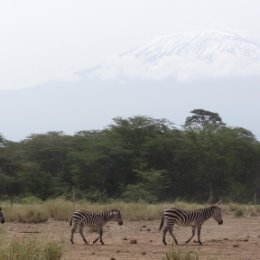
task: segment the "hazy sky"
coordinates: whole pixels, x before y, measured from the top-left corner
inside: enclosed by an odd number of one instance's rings
[[[260,40],[260,32],[259,28],[260,20],[259,14],[260,0],[149,0],[27,0],[0,0],[0,33],[1,37],[0,46],[0,89],[24,88],[55,79],[72,79],[74,72],[86,69],[99,63],[108,56],[128,50],[141,45],[159,35],[188,31],[207,29],[232,29],[247,33],[252,39]]]

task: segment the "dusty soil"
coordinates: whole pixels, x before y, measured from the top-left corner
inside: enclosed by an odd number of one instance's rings
[[[85,235],[90,244],[86,246],[80,237],[79,233],[75,233],[74,240],[75,244],[72,246],[69,240],[70,234],[69,224],[65,222],[49,220],[47,223],[37,224],[6,223],[0,227],[4,230],[4,234],[7,240],[17,237],[21,237],[25,239],[44,239],[44,241],[56,241],[62,244],[64,248],[63,260],[81,260],[85,259],[92,260],[110,260],[114,259],[129,260],[137,260],[152,259],[161,260],[170,249],[185,250],[197,252],[200,260],[216,259],[229,260],[255,260],[260,259],[260,217],[251,217],[235,218],[231,216],[223,216],[224,223],[221,227],[213,220],[208,221],[203,225],[202,232],[202,237],[203,247],[191,241],[189,245],[184,245],[184,241],[191,235],[191,228],[177,227],[174,232],[180,245],[176,246],[172,244],[172,240],[168,234],[167,238],[168,246],[164,246],[161,241],[162,234],[158,230],[160,220],[154,221],[125,221],[123,226],[119,226],[115,223],[108,223],[105,227],[105,231],[103,238],[105,245],[97,243],[94,245],[90,243],[97,237],[97,233],[90,232],[88,228],[85,231]],[[130,240],[136,240],[137,244],[132,244]]]

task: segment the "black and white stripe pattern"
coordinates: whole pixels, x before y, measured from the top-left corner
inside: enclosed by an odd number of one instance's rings
[[[202,244],[200,239],[201,227],[205,221],[212,217],[221,225],[223,222],[221,215],[221,209],[217,206],[211,206],[206,208],[194,210],[187,210],[175,208],[166,209],[163,214],[160,225],[159,230],[161,230],[164,225],[164,221],[167,223],[163,230],[163,238],[162,240],[164,244],[167,244],[165,240],[165,236],[168,230],[174,241],[177,246],[178,242],[173,234],[173,228],[174,224],[181,226],[192,226],[192,236],[185,242],[188,243],[194,236],[197,228],[198,243]]]
[[[1,206],[0,208],[0,223],[3,223],[1,224],[5,223],[5,220],[2,210]]]
[[[116,221],[120,225],[124,224],[123,223],[120,211],[117,209],[113,209],[108,211],[98,213],[94,212],[89,212],[85,210],[79,210],[74,212],[70,220],[70,225],[74,225],[73,226],[71,230],[71,242],[73,245],[73,236],[75,232],[78,228],[79,226],[79,232],[84,242],[87,244],[87,240],[85,238],[83,234],[83,229],[85,225],[93,226],[97,226],[98,227],[99,235],[93,242],[94,244],[97,240],[101,240],[100,241],[103,246],[104,243],[102,239],[103,231],[103,226],[109,221]]]

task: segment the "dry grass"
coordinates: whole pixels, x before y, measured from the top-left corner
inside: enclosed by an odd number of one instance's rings
[[[48,212],[42,207],[42,205],[35,204],[27,205],[29,204],[24,205],[20,204],[21,205],[16,205],[13,207],[4,207],[5,217],[8,222],[34,223],[40,223],[45,222],[48,220],[49,216]]]
[[[1,238],[0,242],[0,260],[57,260],[61,259],[62,254],[63,250],[61,246],[55,242],[48,242],[47,244],[39,241],[37,241],[34,239],[26,240],[14,238],[10,243],[6,244]]]
[[[51,199],[44,202],[35,200],[24,200],[27,202],[25,203],[14,204],[12,208],[7,202],[2,202],[1,205],[4,211],[7,222],[37,223],[46,222],[50,218],[55,220],[68,221],[72,214],[74,209],[86,209],[86,210],[98,212],[115,208],[120,209],[125,220],[152,220],[160,218],[164,209],[171,207],[175,207],[188,209],[192,209],[205,207],[208,205],[204,205],[195,203],[189,203],[184,201],[178,200],[174,202],[152,204],[141,202],[136,203],[132,202],[129,203],[117,201],[109,203],[93,203],[86,201],[78,201],[74,204],[70,201],[59,198],[55,199]],[[230,203],[221,206],[223,214],[232,214],[237,217],[250,216],[256,216],[260,214],[260,206],[242,204]]]

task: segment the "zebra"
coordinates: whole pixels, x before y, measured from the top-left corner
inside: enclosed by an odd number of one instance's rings
[[[4,224],[5,222],[5,220],[2,210],[1,206],[0,209],[0,223]]]
[[[70,240],[72,244],[74,244],[73,240],[73,236],[78,227],[79,227],[79,232],[83,240],[87,245],[88,243],[83,234],[83,231],[84,225],[94,226],[93,225],[98,227],[99,236],[93,241],[93,244],[100,240],[101,244],[104,245],[103,238],[102,240],[103,230],[103,226],[109,221],[116,221],[119,225],[123,225],[123,222],[120,210],[116,209],[112,209],[110,210],[98,213],[94,212],[89,212],[85,210],[78,210],[74,212],[70,220],[70,226],[74,225],[73,226],[71,230],[71,236]]]
[[[210,218],[213,217],[219,225],[223,224],[223,220],[221,214],[221,209],[217,206],[214,205],[209,207],[200,209],[192,210],[187,210],[176,208],[165,209],[162,217],[159,229],[160,231],[164,225],[164,220],[166,221],[166,225],[163,230],[163,237],[162,242],[166,245],[165,237],[168,230],[174,241],[177,246],[178,242],[173,234],[173,228],[174,224],[181,226],[192,226],[192,236],[184,243],[189,243],[194,236],[197,228],[198,244],[202,245],[200,238],[201,230],[203,223]]]

